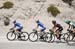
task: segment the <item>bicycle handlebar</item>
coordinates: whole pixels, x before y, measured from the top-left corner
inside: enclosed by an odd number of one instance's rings
[[[55,32],[50,29],[49,30],[49,31],[53,33]]]
[[[10,30],[14,30],[14,28],[10,28]]]
[[[33,29],[33,31],[38,31],[35,29]]]

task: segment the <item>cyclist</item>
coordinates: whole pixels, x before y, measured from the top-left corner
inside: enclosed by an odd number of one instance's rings
[[[13,21],[14,27],[13,28],[17,29],[15,30],[21,32],[23,28],[23,26],[19,21],[18,23],[15,19],[15,21]]]
[[[74,39],[75,35],[75,22],[73,21],[69,21],[71,20],[65,22],[69,25],[67,30],[69,31],[69,32],[72,36],[72,41]]]
[[[22,31],[23,27],[23,26],[19,21],[18,23],[15,19],[13,22],[14,25],[13,30],[14,28],[16,32],[17,31],[19,34],[20,37],[20,33]],[[18,38],[19,38],[19,37],[18,37]]]
[[[73,21],[69,20],[65,22],[68,24],[68,30],[71,30],[73,34],[74,32],[75,34],[75,22]]]
[[[36,21],[37,25],[36,29],[38,29],[40,27],[42,28],[38,31],[40,32],[44,32],[46,29],[45,25],[41,22],[38,20]],[[43,35],[41,35],[40,38],[41,40],[43,37]]]
[[[59,39],[60,41],[61,33],[60,35],[61,31],[62,33],[63,27],[54,20],[52,22],[53,26],[54,25],[52,29],[53,29],[53,30],[56,34],[58,40]],[[54,31],[54,30],[55,30],[56,31]]]

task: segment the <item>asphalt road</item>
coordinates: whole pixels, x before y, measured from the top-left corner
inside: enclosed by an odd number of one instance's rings
[[[57,43],[57,42],[50,43],[38,41],[36,42],[30,42],[29,40],[27,41],[17,41],[19,40],[12,41],[8,41],[6,37],[7,36],[0,36],[0,49],[75,49],[75,42],[70,43],[70,45],[66,45],[68,44],[64,42]]]

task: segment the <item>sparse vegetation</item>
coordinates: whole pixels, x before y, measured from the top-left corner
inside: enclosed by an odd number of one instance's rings
[[[66,3],[67,3],[71,6],[72,5],[72,1],[74,0],[61,0]]]
[[[54,17],[58,16],[56,15],[60,13],[60,12],[57,7],[56,7],[52,5],[48,7],[47,10],[48,14],[50,11],[51,13]]]
[[[12,8],[14,4],[12,2],[8,1],[2,4],[4,5],[1,7],[0,8],[1,10],[3,8],[8,9]]]
[[[4,17],[4,25],[7,26],[10,24],[10,21],[9,17]]]

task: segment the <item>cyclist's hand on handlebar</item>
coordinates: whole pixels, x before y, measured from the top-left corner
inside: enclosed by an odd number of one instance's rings
[[[54,33],[55,32],[51,29],[49,29],[49,31]]]
[[[51,29],[49,29],[49,31],[54,31]]]
[[[10,30],[13,30],[15,28],[10,28]]]
[[[67,31],[69,30],[68,28]]]
[[[35,29],[32,30],[35,31]]]
[[[35,31],[37,30],[37,27],[36,27],[32,30]]]
[[[67,31],[70,31],[72,29],[67,29]]]
[[[36,31],[36,29],[33,29],[33,31]]]

